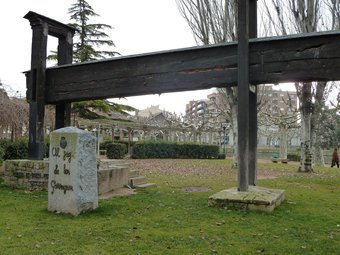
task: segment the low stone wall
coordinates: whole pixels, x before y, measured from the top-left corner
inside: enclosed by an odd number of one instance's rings
[[[48,179],[49,175],[49,164],[47,160],[6,160],[4,163],[4,174],[3,178],[6,185],[17,188],[23,188],[31,190],[47,190]]]
[[[4,162],[4,167],[3,178],[6,185],[16,188],[22,188],[30,190],[48,190],[49,166],[49,160],[8,160]],[[101,195],[114,190],[128,185],[129,171],[128,164],[122,160],[98,160],[98,170],[97,174],[98,180],[98,194]]]

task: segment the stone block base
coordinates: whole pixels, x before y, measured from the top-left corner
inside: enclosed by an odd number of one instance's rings
[[[49,162],[46,160],[30,160],[24,159],[22,160],[6,160],[4,163],[4,168],[3,175],[4,183],[9,186],[16,188],[24,188],[30,190],[46,190],[47,188],[49,173],[48,175]]]
[[[128,167],[122,167],[116,166],[118,167],[111,167],[108,169],[102,169],[98,170],[98,194],[101,195],[126,186],[128,183],[128,175],[129,171]]]
[[[236,189],[238,188],[233,188],[221,191],[209,197],[208,204],[210,206],[241,209],[256,211],[261,211],[270,212],[274,210],[284,199],[284,190],[272,189],[262,187],[254,186],[249,186],[249,190],[246,192],[241,192]]]
[[[22,160],[6,160],[4,163],[3,170],[0,169],[0,178],[4,179],[4,184],[16,188],[23,188],[29,190],[42,190],[46,191],[48,189],[49,171],[49,160],[30,160],[24,159]],[[125,161],[119,160],[98,160],[97,165],[98,194],[101,195],[126,186],[129,182],[129,165]]]

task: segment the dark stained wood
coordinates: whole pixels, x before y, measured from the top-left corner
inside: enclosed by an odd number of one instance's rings
[[[69,31],[73,34],[75,33],[75,29],[69,26],[57,21],[47,17],[31,11],[29,11],[23,18],[28,19],[31,23],[44,23],[48,24],[48,35],[50,35],[58,38],[63,37],[67,38]]]
[[[257,179],[257,154],[256,156],[257,148],[257,131],[258,127],[257,122],[257,87],[253,85],[254,91],[250,90],[249,93],[249,156],[248,154],[249,160],[249,185],[255,186]],[[249,0],[249,38],[257,38],[257,0]]]
[[[58,65],[69,64],[73,63],[72,62],[73,54],[73,36],[72,32],[68,32],[70,33],[67,33],[66,37],[60,37],[58,41]],[[55,129],[61,128],[63,127],[70,126],[71,124],[71,103],[69,102],[62,102],[56,104],[55,125]]]
[[[30,111],[29,120],[29,142],[28,146],[29,150],[28,157],[30,159],[36,159],[40,160],[43,159],[44,153],[44,124],[45,102],[45,79],[46,61],[41,61],[41,59],[46,59],[47,36],[47,32],[48,28],[46,24],[36,25],[32,26],[33,33],[32,46],[31,71],[31,75],[29,79],[28,87],[30,88],[29,99],[28,97]]]
[[[47,39],[48,35],[56,36],[60,39],[59,41],[61,52],[59,60],[63,64],[72,63],[72,38],[75,31],[73,28],[51,19],[33,12],[29,12],[23,17],[29,20],[33,31],[31,61],[31,71],[26,73],[27,81],[27,98],[30,104],[29,127],[29,149],[28,156],[30,159],[41,160],[44,156],[44,127],[45,95],[49,93],[45,85],[46,83],[46,67],[47,45]],[[70,104],[68,103],[58,107],[57,108],[56,118],[59,125],[62,120],[64,125],[68,123],[64,116],[70,115]]]
[[[249,0],[245,0],[243,1],[238,1],[238,46],[237,50],[238,58],[238,74],[237,78],[238,84],[238,150],[239,154],[238,165],[238,191],[248,191],[249,185],[249,105],[249,43],[248,45],[249,37]]]
[[[215,87],[236,86],[237,82],[237,43],[229,43],[224,45],[205,46],[155,53],[123,57],[106,60],[52,68],[48,68],[46,73],[47,81],[46,87],[48,92],[46,99],[47,103],[55,103],[65,101],[74,101],[103,98],[123,97],[141,95],[204,89]],[[313,34],[268,38],[258,38],[250,40],[250,57],[249,61],[250,69],[250,84],[257,84],[302,81],[325,81],[340,80],[340,48],[338,43],[340,39],[340,32],[323,32]]]

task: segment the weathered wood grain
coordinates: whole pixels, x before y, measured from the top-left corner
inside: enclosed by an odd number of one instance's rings
[[[238,191],[248,191],[249,185],[249,145],[250,135],[249,128],[250,106],[249,79],[249,23],[250,25],[249,16],[249,1],[237,1],[238,11],[238,27],[237,31],[238,39],[238,47],[237,51],[238,55],[238,75],[237,79],[238,87],[238,98],[237,103],[239,111],[237,116],[238,134],[238,152],[240,156],[238,158]]]
[[[64,101],[75,101],[99,98],[110,98],[183,91],[203,89],[214,87],[235,86],[237,82],[237,43],[229,43],[221,45],[205,46],[154,53],[114,58],[108,60],[56,67],[47,69],[46,74],[46,103],[54,103]],[[250,83],[257,84],[302,81],[329,81],[340,80],[340,32],[323,32],[304,35],[256,39],[250,39],[250,55],[249,59],[250,71]]]
[[[33,32],[32,43],[31,68],[30,75],[26,74],[27,80],[27,99],[30,105],[29,126],[29,132],[28,155],[29,159],[35,159],[40,160],[44,158],[44,126],[45,104],[46,103],[45,96],[48,92],[46,89],[46,67],[47,45],[47,40],[48,34],[59,38],[58,57],[58,62],[63,64],[72,63],[72,38],[75,32],[73,28],[34,12],[29,12],[23,17],[29,20]],[[70,102],[65,103],[60,103],[56,104],[56,118],[57,128],[68,124],[67,119],[70,119]]]
[[[257,116],[257,87],[253,86],[255,89],[249,92],[249,131],[248,129],[249,135],[249,152],[248,156],[249,166],[249,185],[254,186],[256,185],[257,177],[257,163],[256,165],[257,158],[256,154],[257,150],[257,139],[258,135]],[[257,0],[249,0],[249,38],[257,38]]]
[[[68,33],[71,32],[72,34],[76,33],[74,28],[57,21],[32,11],[29,11],[24,17],[24,18],[29,20],[32,26],[40,25],[40,24],[44,23],[48,24],[48,34],[52,36],[60,38],[61,37],[68,37]]]

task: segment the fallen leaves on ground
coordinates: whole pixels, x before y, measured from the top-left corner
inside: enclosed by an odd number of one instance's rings
[[[214,160],[210,160],[176,159],[130,159],[128,160],[131,170],[138,170],[142,174],[149,173],[153,174],[172,175],[177,175],[188,176],[193,174],[197,176],[202,178],[206,177],[226,175],[231,178],[237,179],[237,169],[231,168],[230,161]],[[268,169],[258,169],[257,173],[258,175],[258,179],[269,179],[276,178],[280,176],[285,175],[285,171],[275,171]]]

